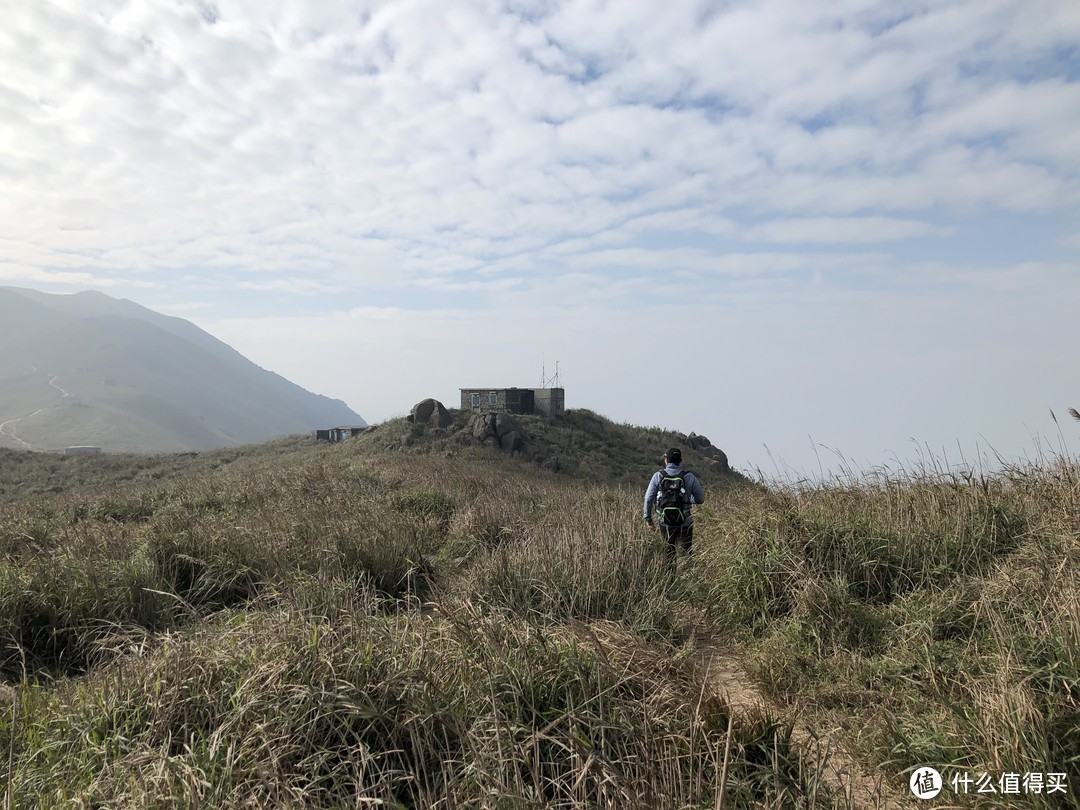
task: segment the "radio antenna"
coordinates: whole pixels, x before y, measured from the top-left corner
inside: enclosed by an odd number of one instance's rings
[[[541,388],[547,388],[552,387],[556,388],[560,387],[560,379],[559,362],[557,359],[554,376],[549,379],[546,374],[546,359],[542,353]]]

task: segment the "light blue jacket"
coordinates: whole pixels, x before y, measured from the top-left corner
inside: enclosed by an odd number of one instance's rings
[[[643,516],[647,523],[652,521],[660,482],[665,475],[674,476],[682,473],[681,465],[668,463],[663,470],[654,473],[647,488],[644,499]],[[700,482],[692,472],[686,472],[684,478],[691,503],[696,504],[704,504],[704,491]],[[694,521],[691,513],[683,525],[690,525]]]

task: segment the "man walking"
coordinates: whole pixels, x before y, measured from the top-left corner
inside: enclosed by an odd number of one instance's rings
[[[671,448],[664,457],[664,469],[653,474],[646,491],[644,501],[644,519],[650,529],[656,531],[659,523],[659,529],[666,542],[666,554],[673,560],[679,546],[688,554],[692,551],[693,519],[690,505],[704,503],[704,492],[700,480],[691,472],[682,470],[682,456],[680,448]]]

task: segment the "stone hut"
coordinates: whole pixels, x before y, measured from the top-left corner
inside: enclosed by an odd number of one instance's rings
[[[474,387],[460,389],[462,410],[486,413],[508,413],[527,414],[538,413],[550,416],[559,416],[565,412],[565,394],[563,388],[507,388]]]

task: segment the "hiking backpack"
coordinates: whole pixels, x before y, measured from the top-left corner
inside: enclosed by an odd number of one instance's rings
[[[656,500],[656,513],[660,524],[671,527],[684,525],[690,514],[691,497],[687,489],[684,471],[676,475],[668,475],[665,471],[661,471],[661,479],[658,486]]]

